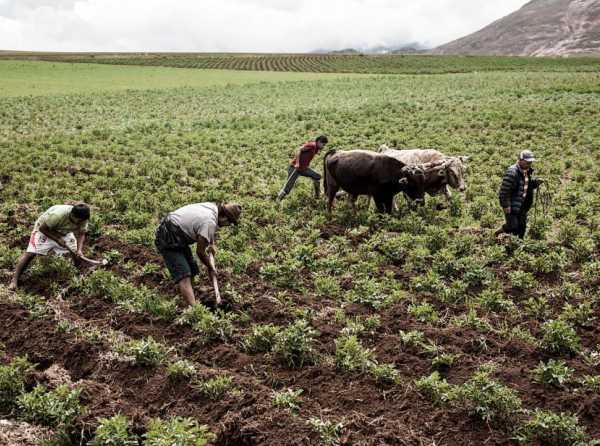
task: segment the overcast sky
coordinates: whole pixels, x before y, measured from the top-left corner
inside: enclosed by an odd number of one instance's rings
[[[300,52],[318,49],[367,48],[378,46],[394,46],[412,42],[436,46],[475,31],[521,7],[525,0],[225,0],[0,0],[0,49],[50,51],[200,51]]]

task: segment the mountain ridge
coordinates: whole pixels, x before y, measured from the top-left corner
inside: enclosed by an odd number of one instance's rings
[[[600,0],[531,0],[518,10],[496,21],[476,32],[433,49],[432,54],[504,55],[536,56],[600,55]]]

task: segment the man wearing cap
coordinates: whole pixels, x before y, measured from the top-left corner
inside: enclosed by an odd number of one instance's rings
[[[532,165],[535,160],[534,154],[529,149],[521,152],[517,163],[511,166],[507,169],[503,179],[499,194],[499,201],[505,215],[506,223],[496,234],[504,233],[517,235],[521,240],[525,235],[527,223],[527,215],[532,205],[534,192],[544,181],[540,178],[533,178],[533,172]]]
[[[241,214],[241,206],[231,203],[221,204],[207,202],[187,205],[168,214],[161,222],[156,232],[155,245],[163,257],[173,280],[177,285],[186,305],[194,305],[196,301],[193,288],[193,277],[199,274],[199,269],[191,251],[190,246],[196,243],[196,253],[206,267],[211,280],[216,277],[217,271],[209,256],[215,256],[215,240],[218,227],[237,224]]]
[[[55,205],[46,210],[36,221],[30,238],[27,250],[18,261],[9,289],[14,290],[18,287],[18,282],[22,273],[36,256],[45,256],[53,253],[57,255],[71,254],[75,260],[83,254],[83,250],[88,221],[90,217],[90,208],[85,204],[81,203],[74,205]]]
[[[320,185],[321,175],[309,167],[310,163],[318,152],[328,143],[328,139],[325,135],[321,135],[314,140],[306,143],[300,148],[291,162],[288,168],[288,176],[286,182],[276,198],[281,201],[285,196],[289,194],[294,186],[299,176],[307,177],[313,179],[314,193],[317,199],[320,194]]]

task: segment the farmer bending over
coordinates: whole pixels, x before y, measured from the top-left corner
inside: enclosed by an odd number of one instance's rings
[[[53,252],[58,255],[69,253],[73,256],[74,260],[83,255],[83,249],[87,227],[87,223],[90,217],[90,208],[85,204],[78,204],[74,205],[56,205],[51,207],[38,218],[33,229],[27,250],[21,257],[16,266],[13,278],[8,289],[16,290],[20,276],[36,255],[45,256]]]
[[[526,150],[521,152],[517,163],[509,167],[506,172],[503,179],[499,194],[499,201],[505,215],[506,222],[504,226],[496,232],[496,235],[503,233],[516,235],[522,239],[526,231],[528,213],[533,203],[534,190],[538,188],[544,181],[540,178],[533,178],[533,172],[532,165],[535,160],[534,154],[530,151]]]
[[[321,175],[308,167],[315,155],[328,143],[328,138],[322,134],[314,141],[310,141],[304,144],[299,150],[291,162],[288,168],[288,176],[285,184],[276,199],[281,200],[290,193],[296,182],[299,176],[310,177],[313,181],[315,197],[318,198],[320,194],[320,185]]]
[[[237,224],[241,213],[241,207],[236,204],[219,204],[207,202],[204,203],[190,204],[168,214],[161,222],[156,232],[155,245],[163,257],[174,282],[178,284],[180,293],[184,299],[186,305],[194,305],[196,301],[193,288],[193,277],[199,274],[199,268],[191,252],[190,245],[197,243],[196,253],[207,269],[210,278],[216,277],[217,271],[209,256],[215,256],[215,238],[218,227]]]

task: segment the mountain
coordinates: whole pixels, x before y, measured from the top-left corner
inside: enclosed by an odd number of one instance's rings
[[[339,50],[324,49],[320,49],[312,52],[319,54],[414,54],[427,53],[431,48],[417,42],[394,46],[381,46],[357,48],[347,48]]]
[[[531,0],[519,10],[493,23],[477,32],[434,49],[433,54],[507,55],[542,56],[600,55],[600,0]]]

